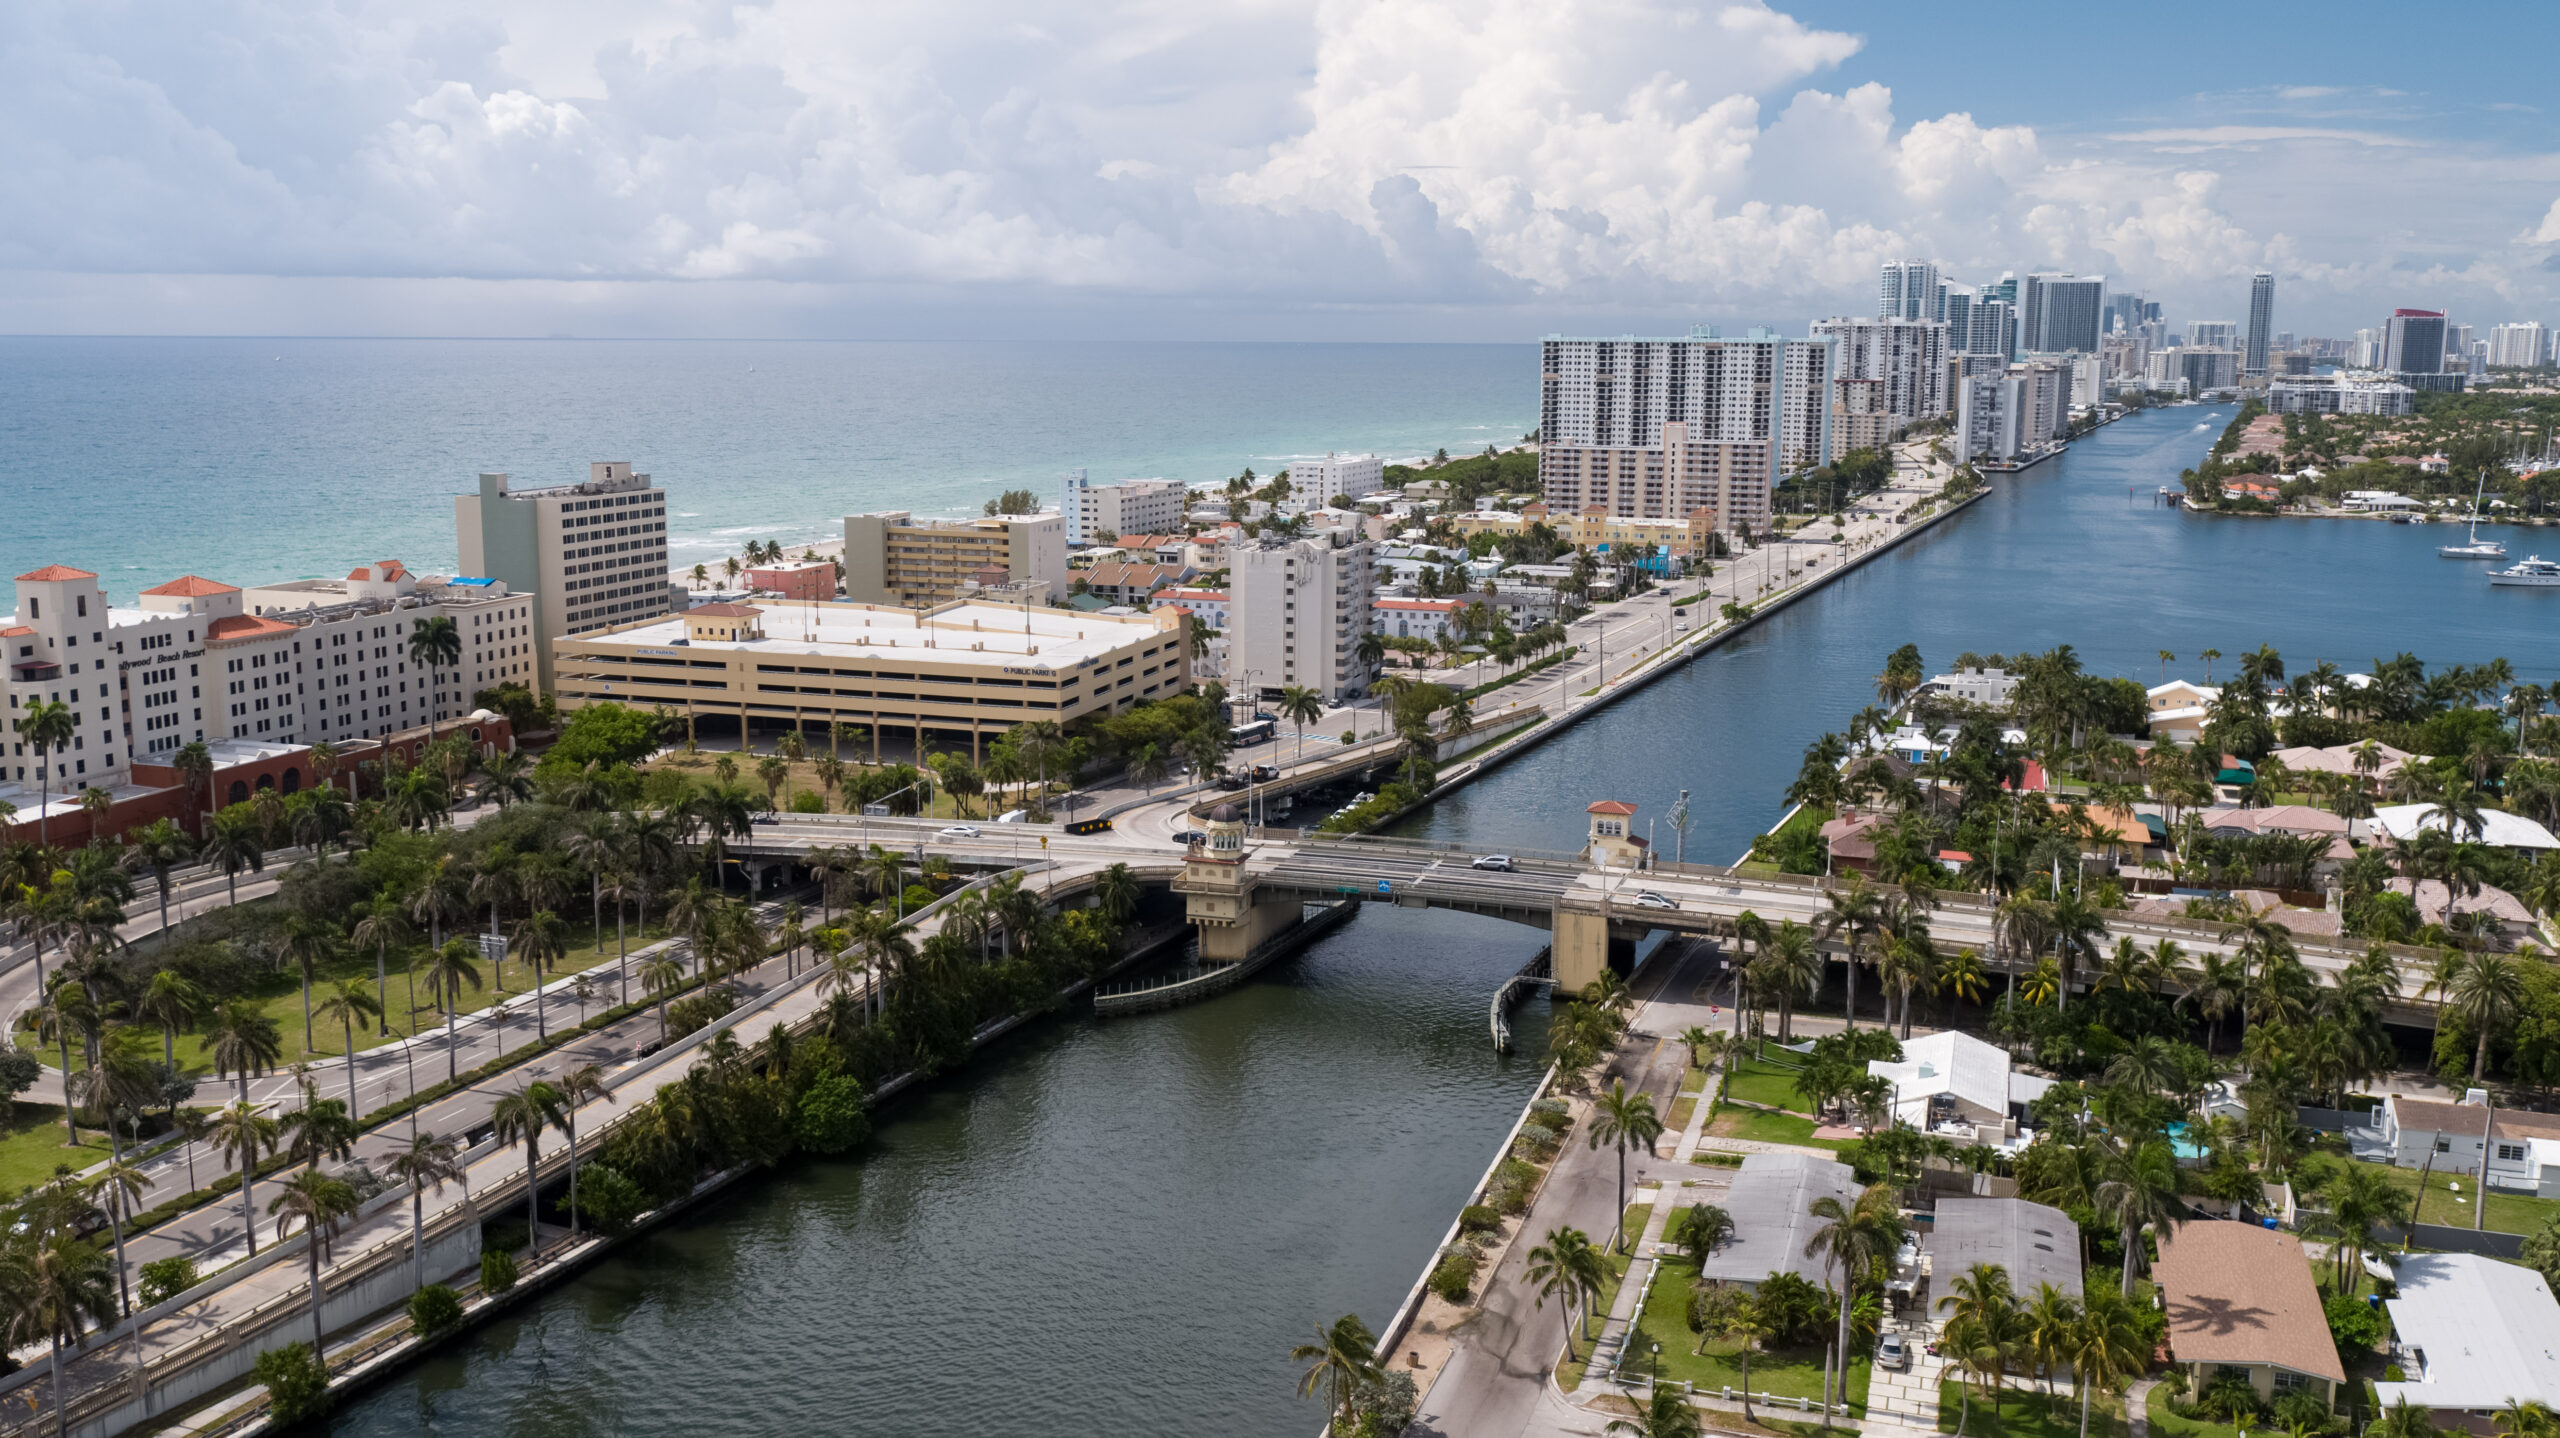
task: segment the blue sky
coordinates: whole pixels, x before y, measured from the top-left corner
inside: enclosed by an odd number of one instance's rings
[[[2236,316],[2252,269],[2278,274],[2280,328],[2340,335],[2404,303],[2444,308],[2466,323],[2560,316],[2560,145],[2544,100],[2557,25],[2549,8],[1763,4],[1756,0],[1099,0],[1018,5],[984,0],[552,0],[209,0],[115,5],[25,0],[0,10],[0,332],[1514,339],[1548,330],[1804,321],[1870,309],[1880,259],[1929,254],[1959,278],[2066,268],[2154,295],[2176,319]]]

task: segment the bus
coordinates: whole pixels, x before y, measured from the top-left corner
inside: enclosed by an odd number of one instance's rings
[[[1244,724],[1231,727],[1230,734],[1231,747],[1240,748],[1247,747],[1274,739],[1276,735],[1276,721],[1259,717]]]

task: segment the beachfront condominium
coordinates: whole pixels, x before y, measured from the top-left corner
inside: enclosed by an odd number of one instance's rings
[[[2105,280],[2104,276],[2081,277],[2066,273],[2032,273],[2019,282],[2019,343],[2028,352],[2094,354],[2099,352],[2104,312]]]
[[[2548,363],[2551,351],[2549,331],[2539,322],[2503,323],[2492,328],[2487,364],[2503,367],[2537,367]]]
[[[478,691],[530,679],[534,642],[531,600],[490,579],[421,579],[396,560],[357,565],[344,580],[299,580],[246,589],[192,574],[142,591],[132,606],[111,605],[95,573],[56,563],[17,577],[15,613],[0,621],[0,643],[7,645],[6,700],[10,718],[23,719],[37,702],[63,704],[72,721],[70,741],[56,752],[39,756],[21,734],[9,734],[0,783],[50,791],[57,806],[87,787],[116,790],[136,762],[162,762],[189,743],[237,740],[291,745],[369,739],[468,717]],[[451,617],[460,640],[457,663],[422,666],[410,654],[410,639],[422,624]]]
[[[1941,417],[1948,412],[1948,326],[1938,321],[1895,318],[1831,318],[1812,325],[1812,336],[1834,340],[1831,370],[1835,419],[1844,410],[1838,388],[1843,382],[1872,381],[1881,383],[1881,410],[1892,418],[1896,434],[1909,425]],[[1838,435],[1839,449],[1874,446]]]
[[[2198,320],[2187,323],[2186,346],[2192,348],[2237,350],[2239,346],[2240,328],[2238,322],[2226,320]]]
[[[1237,692],[1275,695],[1292,684],[1313,689],[1330,703],[1364,691],[1372,676],[1357,654],[1362,637],[1369,632],[1375,570],[1373,545],[1338,530],[1292,541],[1265,539],[1239,542],[1230,550],[1228,682]]]
[[[2402,383],[2418,391],[2459,391],[2464,387],[2465,373],[2448,365],[2449,327],[2444,313],[2407,308],[2396,309],[2384,327],[2380,368],[2394,375]]]
[[[1881,265],[1878,317],[1921,321],[1945,319],[1946,286],[1942,283],[1939,266],[1935,261],[1914,259],[1887,260]]]
[[[917,520],[904,510],[846,516],[844,520],[843,590],[850,602],[928,608],[983,590],[1011,589],[1013,597],[1040,600],[1063,595],[1067,584],[1067,523],[1058,512],[954,520]]]
[[[819,744],[831,741],[838,723],[859,728],[875,760],[887,744],[921,758],[948,745],[965,745],[973,761],[983,756],[986,741],[1028,720],[1067,722],[1170,696],[1190,683],[1184,622],[1178,610],[1120,617],[1049,608],[964,601],[924,610],[839,602],[766,606],[714,602],[638,624],[561,640],[554,647],[563,710],[604,702],[666,708],[685,716],[695,736],[746,740],[798,731]]]
[[[2242,373],[2249,377],[2264,377],[2268,372],[2274,298],[2274,277],[2269,272],[2256,272],[2251,279],[2247,327],[2243,350]]]
[[[625,461],[593,462],[586,482],[535,489],[512,489],[507,473],[481,473],[478,492],[455,498],[461,570],[468,574],[493,578],[532,600],[537,660],[533,688],[542,693],[552,688],[552,640],[664,614],[670,606],[665,493]]]
[[[1158,534],[1181,529],[1189,500],[1189,487],[1181,481],[1158,479],[1133,479],[1105,485],[1090,484],[1085,469],[1071,470],[1062,483],[1060,512],[1064,519],[1065,544],[1073,548],[1083,548],[1123,534]]]
[[[1292,460],[1287,469],[1291,500],[1310,507],[1323,507],[1336,500],[1353,500],[1384,490],[1383,464],[1375,454],[1339,455],[1330,452],[1321,459]]]
[[[1702,508],[1713,511],[1720,530],[1760,532],[1768,525],[1770,493],[1780,476],[1834,459],[1830,395],[1833,341],[1824,337],[1793,341],[1757,327],[1736,339],[1702,327],[1681,338],[1546,338],[1542,343],[1540,483],[1551,509],[1577,512],[1597,505],[1616,515],[1684,519]]]

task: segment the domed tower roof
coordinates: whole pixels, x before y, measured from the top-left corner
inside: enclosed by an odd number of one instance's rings
[[[1209,817],[1213,822],[1226,823],[1237,822],[1238,816],[1232,803],[1222,802],[1211,811]]]

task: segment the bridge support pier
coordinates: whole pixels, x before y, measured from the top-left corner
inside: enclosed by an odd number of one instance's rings
[[[1634,939],[1614,937],[1610,917],[1599,911],[1558,906],[1553,915],[1551,966],[1559,991],[1573,995],[1611,969],[1623,973],[1633,966]]]

